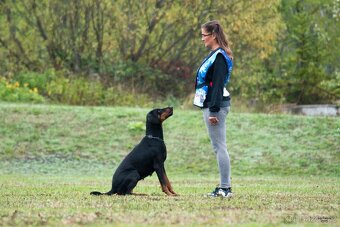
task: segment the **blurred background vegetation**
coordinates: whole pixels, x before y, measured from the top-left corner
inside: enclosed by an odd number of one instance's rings
[[[231,0],[225,1],[203,0],[146,0],[142,1],[122,0],[111,1],[107,0],[21,0],[0,0],[0,100],[9,101],[58,103],[80,105],[120,105],[147,106],[155,102],[169,102],[182,105],[191,106],[196,70],[202,60],[208,53],[201,41],[200,26],[206,21],[216,19],[222,24],[232,44],[235,66],[228,89],[236,100],[261,106],[289,103],[301,104],[322,103],[338,103],[340,98],[339,45],[340,0],[334,0]]]

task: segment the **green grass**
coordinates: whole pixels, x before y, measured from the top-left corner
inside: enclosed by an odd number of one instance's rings
[[[138,108],[80,107],[41,105],[10,104],[2,103],[0,107],[0,160],[9,164],[3,170],[7,173],[20,171],[28,159],[34,162],[53,163],[60,159],[70,162],[77,161],[79,165],[105,164],[111,167],[117,164],[141,139],[144,135],[144,128],[145,116],[149,109]],[[340,176],[340,171],[338,165],[340,161],[340,119],[335,117],[310,117],[283,115],[249,114],[232,113],[227,117],[227,143],[232,163],[233,173],[239,175],[270,174],[291,175]],[[173,116],[164,123],[164,135],[168,151],[167,165],[169,170],[176,173],[189,173],[196,172],[202,174],[217,171],[215,160],[200,111],[174,109]]]
[[[56,226],[72,224],[77,225],[92,224],[90,225],[114,224],[123,225],[127,224],[140,225],[144,224],[161,225],[181,224],[185,226],[235,224],[273,224],[339,224],[339,180],[335,178],[267,177],[235,177],[234,184],[235,197],[229,200],[218,198],[212,199],[201,196],[211,190],[215,180],[210,178],[188,177],[172,177],[174,189],[181,195],[177,197],[167,197],[161,192],[156,178],[152,177],[140,182],[136,187],[135,192],[148,194],[145,196],[109,196],[94,197],[89,195],[89,191],[96,189],[107,190],[110,183],[109,177],[105,178],[92,177],[80,177],[44,176],[6,175],[0,177],[2,183],[0,194],[0,224],[5,225],[52,225]]]
[[[200,111],[175,109],[173,116],[164,123],[164,134],[168,152],[166,168],[175,191],[181,195],[177,197],[167,197],[161,192],[156,174],[140,182],[134,191],[148,196],[111,196],[93,197],[88,194],[93,190],[107,191],[110,187],[112,174],[120,160],[137,144],[144,134],[145,115],[149,110],[144,108],[108,107],[80,107],[0,103],[0,226],[48,225],[52,226],[69,225],[158,225],[183,225],[187,226],[240,224],[247,225],[277,225],[281,224],[312,225],[326,224],[339,225],[340,183],[339,175],[340,147],[340,119],[333,117],[308,117],[284,115],[249,114],[231,113],[227,120],[227,131],[228,148],[232,162],[233,191],[235,196],[231,200],[206,198],[202,196],[213,189],[218,182],[217,167]]]

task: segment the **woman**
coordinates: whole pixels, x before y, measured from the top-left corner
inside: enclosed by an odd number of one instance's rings
[[[226,37],[221,26],[218,21],[211,21],[202,25],[201,30],[202,41],[207,48],[211,50],[209,54],[204,60],[197,72],[196,85],[196,90],[194,104],[203,109],[203,116],[208,132],[213,149],[216,154],[220,177],[220,184],[207,196],[215,197],[219,196],[226,197],[232,197],[230,174],[230,161],[226,143],[226,125],[225,123],[226,117],[230,109],[230,97],[228,92],[225,87],[229,80],[232,69],[232,62],[233,56]]]

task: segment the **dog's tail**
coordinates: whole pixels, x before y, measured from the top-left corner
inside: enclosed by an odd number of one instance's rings
[[[93,191],[89,194],[91,195],[100,196],[98,195],[102,195],[104,194],[98,191]]]
[[[93,191],[89,194],[92,195],[98,196],[101,195],[110,195],[115,194],[111,191],[113,190],[110,191],[105,193],[102,193],[98,191]]]

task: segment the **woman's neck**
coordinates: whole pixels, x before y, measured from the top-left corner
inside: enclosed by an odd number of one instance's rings
[[[218,49],[219,47],[220,49],[220,45],[216,44],[215,46],[214,44],[211,48],[211,50],[212,52]]]

